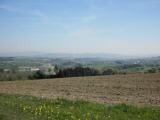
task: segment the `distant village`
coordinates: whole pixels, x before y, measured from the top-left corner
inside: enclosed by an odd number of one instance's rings
[[[39,67],[34,67],[26,66],[22,66],[18,67],[18,71],[21,72],[34,72],[41,71],[43,74],[48,75],[56,75],[55,68],[55,66],[50,64],[45,64]],[[11,69],[3,69],[3,72],[11,72]]]
[[[18,68],[18,71],[21,72],[33,72],[40,71],[44,73],[46,75],[56,75],[55,68],[55,66],[50,64],[45,64],[45,65],[38,67],[29,67],[23,66],[22,68],[22,66]]]

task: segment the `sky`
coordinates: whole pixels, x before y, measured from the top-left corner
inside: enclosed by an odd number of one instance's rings
[[[112,53],[128,55],[160,55],[160,0],[0,0],[0,53],[27,52],[61,53]]]

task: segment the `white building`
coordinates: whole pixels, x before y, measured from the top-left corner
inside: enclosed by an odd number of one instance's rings
[[[41,70],[40,69],[36,67],[20,67],[17,69],[21,72],[33,72]]]
[[[40,66],[40,71],[44,73],[46,75],[56,75],[55,68],[56,67],[50,64],[47,64],[43,65],[41,68]]]

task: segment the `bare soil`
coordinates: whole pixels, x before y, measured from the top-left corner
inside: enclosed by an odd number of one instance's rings
[[[46,80],[40,80],[12,81],[6,81],[0,82],[0,93],[4,93],[30,95],[41,97],[54,98],[59,98],[76,99],[80,99],[101,103],[107,103],[112,104],[119,103],[123,103],[139,105],[153,105],[160,106],[160,74],[131,74],[129,75],[124,75],[106,76],[84,77],[62,78]]]

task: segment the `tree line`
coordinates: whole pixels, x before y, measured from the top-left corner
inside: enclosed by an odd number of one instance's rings
[[[71,77],[75,77],[86,76],[90,76],[105,75],[112,75],[117,74],[119,73],[115,70],[111,69],[106,69],[102,71],[102,72],[98,70],[93,68],[85,67],[77,66],[79,67],[68,68],[58,69],[57,67],[56,71],[56,75],[45,75],[43,72],[39,71],[38,71],[31,76],[29,76],[29,79],[38,79],[53,78],[58,78]],[[125,74],[121,72],[122,73],[118,72],[121,74]]]

